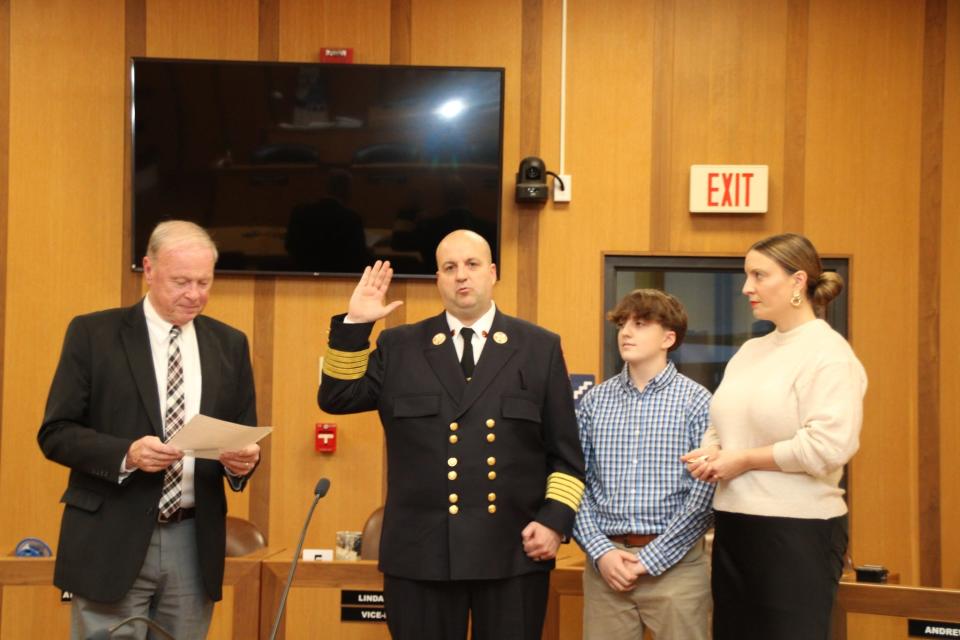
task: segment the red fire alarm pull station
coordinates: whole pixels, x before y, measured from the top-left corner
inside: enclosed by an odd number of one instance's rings
[[[353,49],[349,47],[325,47],[320,50],[320,61],[324,63],[332,63],[349,64],[353,62]]]
[[[332,453],[336,451],[337,435],[337,425],[332,423],[317,423],[315,426],[315,451],[325,453]]]

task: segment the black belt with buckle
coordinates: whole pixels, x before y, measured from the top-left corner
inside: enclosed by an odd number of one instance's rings
[[[158,515],[158,522],[162,524],[178,523],[184,520],[195,518],[195,507],[190,507],[188,508],[181,508],[175,511],[167,517],[163,517],[162,515]]]

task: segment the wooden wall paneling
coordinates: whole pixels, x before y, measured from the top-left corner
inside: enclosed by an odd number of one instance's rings
[[[369,514],[382,503],[382,431],[375,412],[332,417],[321,412],[315,401],[319,379],[319,357],[326,352],[330,317],[344,312],[355,283],[348,279],[319,282],[284,279],[277,281],[275,327],[273,414],[275,430],[272,436],[273,466],[271,484],[270,523],[272,544],[292,546],[297,539],[318,479],[325,476],[331,480],[331,490],[318,506],[305,547],[333,548],[336,530],[360,530]],[[313,447],[314,423],[333,422],[338,425],[338,448],[335,454],[317,454]]]
[[[809,0],[787,0],[785,83],[785,112],[781,207],[782,211],[781,232],[803,233],[805,173],[808,34],[809,24]]]
[[[26,638],[64,638],[70,635],[70,605],[61,603],[59,590],[50,585],[39,586],[25,585],[23,586],[8,586],[3,589],[3,605],[0,614],[4,623],[0,635],[0,640],[20,640]]]
[[[852,552],[856,563],[881,563],[900,573],[904,584],[917,580],[917,427],[915,410],[917,377],[917,313],[910,311],[917,285],[917,254],[919,189],[922,52],[924,16],[922,3],[810,0],[806,155],[805,231],[821,252],[854,255],[851,277],[852,310],[852,343],[870,378],[860,450],[849,467],[856,492],[851,515]],[[875,637],[868,631],[850,637]]]
[[[565,209],[555,208],[545,210],[540,220],[539,323],[560,334],[569,371],[600,374],[598,346],[602,327],[601,251],[646,251],[650,241],[650,193],[653,169],[649,152],[653,143],[654,27],[656,2],[623,1],[599,3],[576,0],[568,3],[566,109],[566,172],[574,176],[573,200]],[[545,148],[553,148],[557,134],[553,125],[543,129]],[[545,86],[552,96],[547,109],[555,109],[553,80]],[[559,33],[543,38],[547,43],[559,37]]]
[[[251,354],[257,397],[258,425],[273,426],[274,349],[275,339],[275,308],[276,278],[272,276],[257,276],[254,285],[254,309]],[[261,454],[260,463],[248,490],[248,508],[247,519],[256,524],[269,544],[271,486],[273,459],[272,438],[261,440]]]
[[[355,63],[382,64],[390,62],[391,32],[391,0],[324,0],[320,2],[313,0],[286,0],[281,3],[280,20],[280,60],[318,61],[321,47],[353,47]]]
[[[147,0],[147,55],[153,57],[252,60],[257,59],[259,51],[259,13],[257,0]]]
[[[543,0],[522,0],[522,13],[520,81],[520,130],[519,157],[543,156],[540,149],[541,97],[543,70],[542,64],[543,34]],[[517,206],[517,243],[523,249],[518,252],[517,267],[517,316],[532,322],[537,322],[538,290],[539,218],[545,207],[534,205]],[[556,172],[561,170],[558,163],[546,165]]]
[[[35,439],[66,326],[73,315],[119,305],[121,235],[123,132],[123,84],[124,20],[122,3],[103,1],[80,4],[64,0],[56,2],[10,4],[9,111],[9,159],[6,270],[5,346],[3,388],[3,442],[0,466],[0,513],[4,513],[4,525],[0,530],[0,549],[10,549],[25,535],[39,536],[55,546],[59,526],[59,500],[66,483],[66,469],[44,460]]]
[[[411,0],[391,0],[390,5],[390,64],[410,64],[412,57],[411,47],[412,9]]]
[[[754,241],[781,228],[786,96],[786,76],[788,29],[786,3],[763,0],[693,0],[676,2],[673,69],[672,140],[669,210],[660,213],[670,216],[670,251],[730,251],[740,253]],[[769,212],[762,215],[714,215],[689,213],[689,169],[691,164],[767,164],[770,168]]]
[[[4,347],[4,333],[6,309],[6,278],[7,228],[9,183],[9,138],[10,54],[10,0],[0,0],[0,416],[4,415],[3,410]],[[0,420],[0,459],[2,459],[3,441],[3,424]]]
[[[942,566],[942,586],[950,588],[960,588],[960,547],[954,542],[960,526],[960,465],[954,463],[960,456],[960,406],[960,300],[957,294],[956,274],[960,273],[960,208],[960,0],[948,0],[946,11],[946,36],[944,76],[942,214],[940,249],[941,267],[940,309],[940,448],[941,456],[940,475]],[[918,288],[922,294],[925,285],[922,281]]]
[[[496,288],[495,299],[499,307],[511,314],[517,314],[517,286],[520,269],[517,208],[514,199],[515,172],[519,163],[521,74],[523,14],[522,0],[488,0],[480,11],[475,4],[448,2],[441,0],[412,0],[411,64],[505,67],[505,103],[503,145],[503,193],[501,202],[502,220],[499,267],[501,278]],[[421,319],[408,313],[410,321]]]
[[[560,165],[561,87],[562,16],[562,0],[540,0],[539,5],[540,35],[530,39],[539,41],[539,86],[537,90],[539,121],[536,126],[535,140],[539,156],[543,158],[550,170],[568,172],[569,158],[565,168]],[[543,321],[541,312],[546,302],[541,294],[540,280],[543,273],[540,268],[542,241],[547,241],[543,234],[542,221],[551,218],[570,219],[570,204],[554,204],[552,200],[552,180],[549,184],[551,191],[551,200],[538,211],[528,212],[524,207],[517,207],[519,228],[518,234],[521,238],[529,236],[535,226],[537,242],[537,264],[534,269],[537,279],[535,292],[537,307],[532,316],[538,324]],[[521,279],[518,283],[518,297],[521,302],[527,294],[529,287],[523,280],[528,277],[522,270],[518,275]],[[513,194],[515,185],[515,176],[504,184],[504,189]],[[534,224],[523,219],[528,216],[537,216]],[[521,127],[526,127],[526,118],[521,115]],[[570,88],[568,84],[565,91],[569,97]],[[565,136],[569,134],[570,128],[567,124]],[[527,154],[521,147],[521,158]],[[529,230],[524,230],[524,225],[529,225]],[[518,167],[513,167],[514,175]],[[547,270],[555,267],[548,265]],[[525,144],[521,136],[521,145]],[[520,261],[525,259],[521,254]]]
[[[945,35],[946,0],[926,0],[925,14],[921,127],[921,166],[919,203],[918,282],[924,285],[917,288],[918,331],[918,448],[919,548],[920,552],[919,583],[928,586],[939,586],[941,582],[941,536],[940,471],[941,461],[940,438],[940,361],[941,217],[943,144]]]
[[[435,279],[407,280],[404,299],[405,303],[396,311],[405,310],[405,317],[412,323],[441,313],[444,309],[439,296]],[[494,288],[494,301],[498,301],[499,288]],[[400,299],[392,294],[388,296],[388,300]]]
[[[650,227],[649,249],[655,251],[666,251],[670,248],[671,218],[670,197],[672,180],[673,124],[673,114],[675,47],[675,0],[656,0],[654,4],[653,47],[652,117],[650,179],[650,213],[648,218]]]
[[[258,16],[259,23],[258,34],[258,60],[275,61],[280,59],[280,10],[282,0],[260,0]]]

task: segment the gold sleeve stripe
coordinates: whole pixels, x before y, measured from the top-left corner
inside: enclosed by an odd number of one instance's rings
[[[366,370],[366,366],[356,370],[344,370],[333,367],[325,360],[323,370],[324,374],[332,378],[343,380],[353,380],[361,378],[365,375]]]
[[[333,349],[332,348],[327,351],[326,358],[336,360],[343,362],[355,362],[366,361],[369,356],[370,350],[369,348],[355,352],[349,352]]]
[[[559,485],[563,485],[568,487],[572,490],[582,494],[585,488],[584,483],[576,477],[559,472],[553,472],[548,478],[548,486],[555,483]]]
[[[356,352],[347,352],[329,348],[324,360],[323,371],[326,376],[342,380],[355,380],[363,377],[367,369],[370,349],[366,349]]]
[[[366,368],[368,363],[365,361],[354,363],[343,363],[335,360],[325,359],[324,363],[332,368],[350,371],[354,371]]]
[[[548,477],[546,498],[555,500],[569,507],[574,511],[578,511],[579,505],[582,499],[584,488],[583,482],[572,476],[558,472],[554,472]]]
[[[331,378],[342,380],[354,380],[362,378],[365,374],[365,371],[361,373],[355,374],[343,374],[335,372],[330,371],[325,369],[324,374]]]
[[[557,495],[561,495],[565,496],[570,500],[574,502],[579,502],[582,497],[581,494],[574,493],[561,487],[554,485],[549,490],[551,494]]]

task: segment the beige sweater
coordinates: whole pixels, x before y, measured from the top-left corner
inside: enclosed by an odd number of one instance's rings
[[[758,515],[821,519],[836,517],[847,512],[842,490],[838,486],[844,466],[858,449],[862,417],[862,400],[868,384],[865,371],[846,340],[824,321],[817,319],[785,332],[776,331],[745,343],[729,362],[722,381],[713,398],[710,410],[711,425],[703,439],[704,445],[719,444],[724,450],[735,451],[773,445],[774,458],[781,471],[752,470],[718,485],[714,501],[715,510]]]

